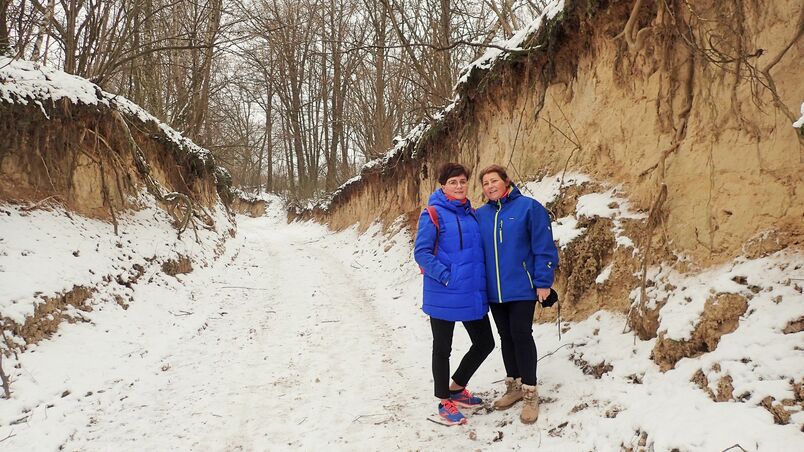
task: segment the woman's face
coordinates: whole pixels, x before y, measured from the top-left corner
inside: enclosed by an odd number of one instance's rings
[[[482,186],[485,196],[491,201],[497,201],[506,193],[509,183],[509,181],[502,179],[498,173],[494,172],[489,172],[482,177]]]
[[[462,200],[466,198],[466,193],[468,181],[466,175],[460,175],[449,178],[443,186],[442,184],[442,188],[445,194],[452,198]]]

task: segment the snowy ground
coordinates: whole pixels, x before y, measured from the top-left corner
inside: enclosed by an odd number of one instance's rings
[[[318,224],[285,224],[282,209],[274,203],[265,218],[238,217],[238,237],[228,240],[225,254],[215,262],[173,279],[152,266],[133,288],[133,300],[126,311],[114,303],[100,303],[87,317],[90,323],[62,324],[57,335],[20,355],[18,369],[13,358],[3,361],[12,378],[12,400],[0,400],[0,450],[50,451],[121,450],[437,450],[447,446],[461,450],[616,450],[637,445],[641,431],[655,450],[723,450],[737,443],[746,450],[801,450],[804,446],[800,415],[789,426],[774,425],[770,413],[752,403],[714,403],[689,380],[702,363],[684,359],[675,370],[661,374],[648,358],[654,342],[635,342],[631,334],[621,334],[624,318],[604,312],[569,328],[559,343],[555,324],[536,326],[537,345],[543,358],[539,364],[542,411],[537,425],[520,425],[517,410],[471,415],[467,426],[445,428],[424,419],[435,410],[430,373],[430,332],[426,317],[419,311],[421,277],[411,257],[410,236],[403,230],[383,236],[376,227],[361,235],[352,230],[334,234]],[[490,399],[501,391],[502,361],[496,350],[474,378],[469,388]],[[604,359],[614,367],[598,379],[583,373],[571,356],[596,364]],[[453,355],[454,363],[469,346],[465,332],[457,327]]]

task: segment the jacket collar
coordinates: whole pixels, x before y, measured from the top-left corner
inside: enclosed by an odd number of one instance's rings
[[[440,187],[431,195],[428,201],[428,205],[438,206],[454,212],[472,212],[471,201],[466,197],[465,202],[455,199],[450,201]]]

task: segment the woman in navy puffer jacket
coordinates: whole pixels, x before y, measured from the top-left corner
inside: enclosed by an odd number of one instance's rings
[[[488,203],[477,210],[486,258],[486,272],[489,303],[500,338],[503,360],[507,375],[505,380],[507,389],[504,395],[493,404],[498,409],[508,409],[520,400],[524,399],[520,420],[529,425],[537,420],[539,412],[536,372],[537,351],[532,334],[532,326],[536,303],[540,302],[545,308],[552,304],[552,299],[548,299],[554,279],[554,271],[558,264],[558,255],[552,236],[551,221],[546,210],[538,201],[522,195],[516,186],[512,184],[504,168],[494,164],[480,172],[480,180]]]
[[[428,210],[423,211],[419,219],[414,252],[414,256],[423,273],[423,311],[429,316],[433,337],[432,366],[435,396],[440,399],[439,414],[444,422],[450,424],[461,424],[467,422],[457,406],[470,407],[482,405],[482,400],[465,390],[469,380],[495,346],[488,316],[484,256],[477,219],[469,201],[466,197],[469,173],[461,164],[447,163],[440,169],[438,181],[443,186],[431,195],[428,205],[435,208],[437,228]],[[449,364],[454,326],[457,321],[462,322],[471,339],[472,345],[449,382]]]

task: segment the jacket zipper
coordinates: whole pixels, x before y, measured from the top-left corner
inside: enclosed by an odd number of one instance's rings
[[[456,220],[458,228],[459,236],[460,249],[462,250],[463,249],[462,232],[460,220],[457,214],[456,215]]]
[[[499,265],[498,252],[497,239],[493,240],[494,244],[495,265],[496,273],[496,280],[497,284],[498,296],[499,303],[503,302],[501,291],[500,276],[500,270]],[[498,199],[498,208],[495,214],[494,223],[494,233],[493,238],[495,238],[497,234],[498,215],[499,215],[502,206],[500,201]]]
[[[531,276],[528,270],[527,269],[526,264],[523,260],[522,264],[523,268],[525,271],[529,281],[532,289],[534,288]]]

